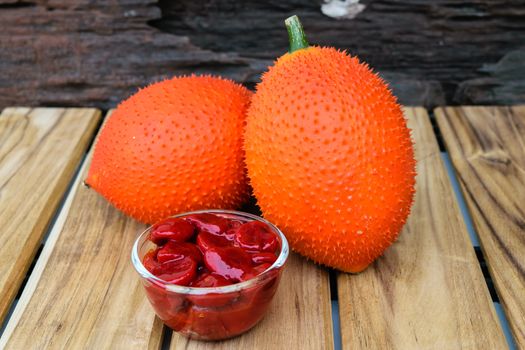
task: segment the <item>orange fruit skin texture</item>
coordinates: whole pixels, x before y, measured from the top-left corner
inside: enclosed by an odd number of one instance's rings
[[[333,48],[310,47],[283,56],[265,73],[249,107],[245,140],[246,162],[254,193],[265,217],[282,229],[294,250],[316,262],[347,272],[360,272],[375,260],[395,241],[409,214],[414,195],[415,177],[415,163],[412,141],[401,108],[385,83],[364,64],[357,59]]]
[[[245,88],[229,80],[206,76],[177,77],[153,84],[141,90],[120,104],[103,127],[97,142],[86,182],[116,207],[137,220],[151,224],[171,215],[185,211],[209,208],[237,208],[249,196],[249,190],[244,163],[244,153],[242,147],[242,138],[247,110],[252,93]]]

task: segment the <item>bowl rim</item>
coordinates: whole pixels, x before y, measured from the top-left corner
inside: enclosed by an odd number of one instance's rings
[[[289,247],[287,239],[280,229],[267,220],[259,216],[241,211],[217,209],[206,209],[186,212],[170,216],[171,218],[184,217],[189,215],[206,213],[219,214],[227,214],[240,216],[263,222],[273,229],[279,236],[281,240],[281,250],[277,259],[270,267],[258,275],[248,280],[238,283],[230,285],[218,287],[195,287],[183,286],[166,282],[154,275],[145,268],[139,256],[139,242],[143,239],[144,235],[148,234],[153,225],[150,226],[136,237],[132,248],[131,257],[132,264],[139,275],[148,281],[164,288],[168,291],[177,293],[194,295],[219,294],[237,292],[255,285],[259,282],[264,281],[270,272],[278,269],[284,266],[289,254]]]

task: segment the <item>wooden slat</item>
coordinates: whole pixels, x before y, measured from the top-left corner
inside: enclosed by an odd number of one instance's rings
[[[0,324],[3,319],[20,286],[39,245],[46,229],[91,139],[100,118],[100,112],[94,109],[26,108],[6,108],[0,116],[0,243],[0,309]]]
[[[174,333],[171,344],[171,349],[266,349],[270,350],[283,349],[301,349],[306,350],[333,349],[333,338],[329,284],[328,272],[292,252],[282,277],[279,287],[269,311],[265,318],[249,332],[235,338],[220,342],[206,342],[190,340]]]
[[[444,349],[468,348],[473,349],[503,349],[507,346],[484,280],[441,159],[439,150],[426,112],[419,108],[406,108],[405,112],[414,135],[418,174],[415,203],[408,221],[397,242],[375,263],[361,274],[356,275],[342,274],[338,275],[338,286],[343,349],[361,349],[365,348],[380,349],[419,349],[423,348]]]
[[[0,346],[5,345],[7,349],[159,349],[162,339],[162,325],[155,316],[147,300],[138,276],[131,265],[130,258],[131,248],[135,238],[145,227],[120,213],[94,191],[82,186],[77,187],[69,209],[61,213],[57,221],[64,220],[63,226],[51,232],[49,240],[56,242],[51,252],[42,255],[43,261],[37,263],[37,270],[42,270],[40,278],[30,282],[15,309],[13,317],[0,341]],[[85,164],[81,178],[85,177],[87,168]]]
[[[497,291],[507,316],[518,347],[525,348],[525,106],[515,107],[455,107],[439,108],[435,112],[445,142],[448,149],[470,212]]]

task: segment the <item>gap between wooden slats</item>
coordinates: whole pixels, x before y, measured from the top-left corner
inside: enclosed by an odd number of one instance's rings
[[[449,107],[436,109],[435,114],[470,212],[493,280],[499,297],[506,314],[518,348],[525,348],[525,259],[525,162],[525,106],[507,107],[483,107]]]
[[[83,154],[88,146],[100,118],[100,112],[94,109],[30,108],[6,108],[0,116],[0,242],[0,324],[4,318],[28,270],[46,229],[58,206]]]
[[[146,298],[140,281],[130,262],[130,250],[135,238],[145,227],[120,213],[94,191],[79,184],[85,178],[90,158],[88,157],[67,202],[58,218],[12,317],[0,341],[0,348],[14,349],[27,348],[47,348],[140,349],[159,349],[162,339],[162,324],[155,316]]]
[[[405,108],[405,114],[414,137],[418,170],[416,199],[407,223],[397,242],[375,263],[363,273],[356,275],[338,274],[338,289],[343,349],[382,348],[416,349],[429,347],[434,348],[450,348],[501,349],[507,346],[472,246],[440,157],[440,153],[426,112],[420,108]]]

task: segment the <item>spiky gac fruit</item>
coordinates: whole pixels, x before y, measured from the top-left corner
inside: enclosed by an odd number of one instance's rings
[[[333,48],[308,47],[298,19],[294,16],[287,21],[291,38],[291,52],[284,55],[264,75],[257,89],[248,112],[245,145],[248,173],[255,195],[265,217],[282,229],[294,250],[316,262],[348,272],[360,272],[378,257],[394,242],[407,219],[413,201],[415,180],[415,162],[411,138],[401,109],[385,83],[364,64],[357,59]]]
[[[185,211],[208,208],[237,208],[247,197],[249,193],[243,159],[242,140],[246,111],[252,94],[247,89],[229,80],[206,76],[177,77],[153,84],[141,90],[120,104],[107,121],[99,136],[86,182],[116,207],[137,220],[148,223],[154,223],[170,215]]]

